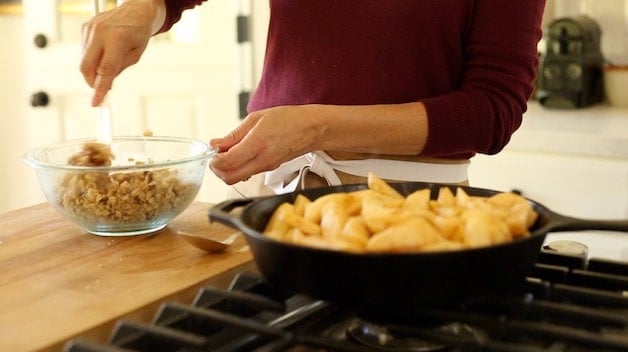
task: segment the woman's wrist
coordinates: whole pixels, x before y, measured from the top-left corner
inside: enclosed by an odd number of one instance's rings
[[[155,16],[152,23],[151,30],[152,35],[158,34],[162,29],[165,22],[167,12],[166,9],[165,0],[151,0],[155,6]]]
[[[126,4],[135,3],[142,3],[148,7],[148,13],[151,14],[150,24],[150,34],[153,35],[158,34],[162,29],[165,22],[167,12],[165,2],[165,0],[122,0],[120,7]]]

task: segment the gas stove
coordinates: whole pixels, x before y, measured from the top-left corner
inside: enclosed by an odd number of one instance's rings
[[[277,291],[264,282],[254,268],[237,273],[226,288],[213,286],[211,282],[198,291],[193,302],[168,301],[161,304],[151,322],[145,323],[129,320],[119,320],[106,343],[77,338],[66,343],[64,352],[177,351],[457,351],[481,350],[506,351],[628,351],[628,261],[611,258],[600,259],[591,256],[586,244],[548,236],[534,269],[522,284],[522,292],[494,300],[441,309],[426,309],[403,321],[372,317],[333,303],[319,300],[302,294],[289,294]]]

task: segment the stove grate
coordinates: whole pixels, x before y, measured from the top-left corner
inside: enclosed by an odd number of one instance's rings
[[[118,321],[107,342],[101,344],[79,339],[69,341],[65,347],[64,352],[179,351],[262,351],[390,351],[402,341],[422,342],[431,341],[432,348],[408,349],[413,351],[444,350],[452,351],[481,350],[516,351],[611,351],[628,350],[628,300],[626,283],[628,279],[628,263],[592,259],[584,264],[572,256],[546,252],[541,255],[535,269],[525,281],[523,294],[485,302],[476,302],[457,309],[436,309],[417,312],[416,321],[439,322],[432,325],[377,321],[379,332],[373,337],[381,345],[366,347],[349,332],[363,318],[356,313],[332,303],[317,300],[302,294],[286,295],[275,291],[256,274],[244,273],[237,274],[228,290],[220,290],[209,286],[200,289],[192,303],[163,302],[151,323],[142,324],[127,320]]]

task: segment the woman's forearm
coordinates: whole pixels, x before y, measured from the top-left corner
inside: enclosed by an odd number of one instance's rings
[[[316,125],[320,129],[319,138],[314,142],[313,150],[327,150],[363,153],[409,155],[417,155],[421,153],[426,142],[428,133],[427,113],[423,104],[419,102],[402,104],[348,106],[326,105],[309,105],[308,109],[312,115]]]

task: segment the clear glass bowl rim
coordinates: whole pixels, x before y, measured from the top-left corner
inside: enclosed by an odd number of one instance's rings
[[[178,159],[152,163],[143,165],[126,165],[104,166],[79,166],[64,164],[46,162],[41,160],[40,156],[47,151],[73,145],[79,146],[85,143],[92,142],[100,142],[95,138],[90,138],[74,139],[61,142],[51,143],[30,149],[22,156],[25,163],[34,168],[45,169],[54,169],[68,171],[95,171],[104,172],[149,170],[183,164],[212,157],[217,151],[206,143],[202,141],[183,137],[161,136],[117,136],[112,138],[113,142],[119,141],[126,142],[176,142],[200,147],[200,152],[190,156]]]

